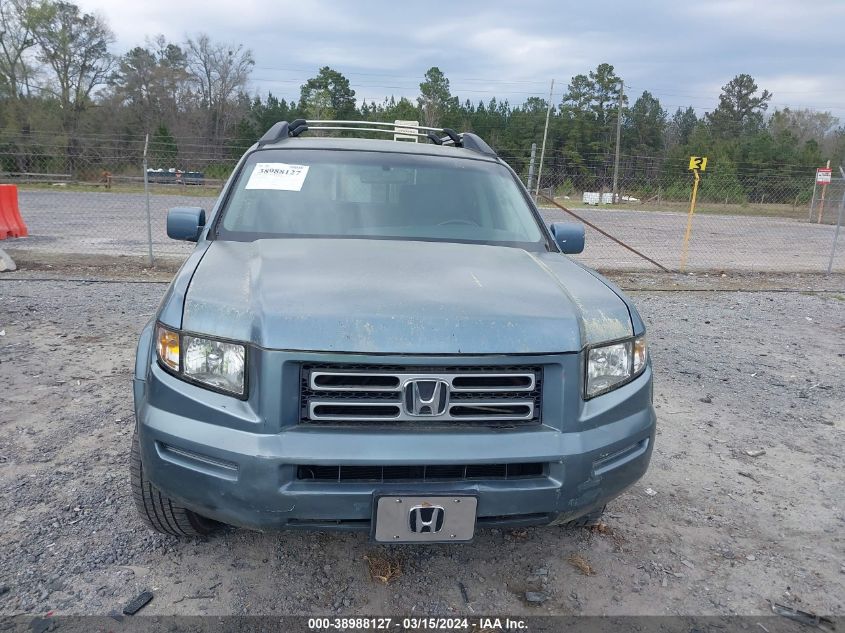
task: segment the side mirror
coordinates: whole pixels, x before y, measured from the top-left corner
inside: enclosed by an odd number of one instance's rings
[[[179,240],[196,242],[202,229],[205,225],[206,220],[205,215],[205,210],[198,207],[176,207],[168,211],[166,227],[168,237]]]
[[[557,244],[563,253],[568,254],[575,254],[580,253],[584,250],[585,242],[585,229],[582,224],[573,222],[561,222],[551,224],[550,228]]]

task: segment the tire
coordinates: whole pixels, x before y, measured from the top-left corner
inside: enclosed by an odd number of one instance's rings
[[[589,528],[600,524],[604,512],[607,506],[603,506],[565,524],[564,527],[569,528]]]
[[[130,462],[130,479],[136,508],[141,518],[150,528],[164,534],[182,537],[197,537],[209,535],[220,525],[216,522],[199,515],[181,506],[162,493],[145,478],[143,464],[141,460],[139,442],[137,433],[133,433]]]

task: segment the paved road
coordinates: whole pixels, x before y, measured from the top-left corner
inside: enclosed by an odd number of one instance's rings
[[[145,201],[143,194],[88,192],[47,191],[20,191],[21,210],[32,236],[25,240],[14,240],[4,243],[11,248],[27,248],[73,253],[145,254],[147,246]],[[695,219],[688,264],[690,270],[797,271],[822,271],[826,269],[835,227],[775,218],[699,215]],[[630,210],[605,210],[590,208],[576,210],[585,218],[671,269],[679,266],[687,214]],[[153,245],[156,254],[182,255],[189,252],[191,246],[169,240],[165,234],[166,209],[176,206],[213,206],[214,199],[179,195],[156,195],[151,197]],[[652,265],[592,230],[588,229],[586,250],[579,260],[597,268],[622,270],[653,269]],[[845,237],[843,233],[834,265],[835,270],[845,271]],[[561,211],[543,209],[547,222],[572,219]]]

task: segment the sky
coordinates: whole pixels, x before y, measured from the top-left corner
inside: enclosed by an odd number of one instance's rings
[[[842,55],[845,21],[845,0],[818,2],[807,0],[640,0],[591,2],[522,0],[431,0],[427,2],[312,0],[239,0],[235,2],[151,0],[76,0],[83,9],[105,15],[117,38],[112,52],[121,53],[159,33],[176,42],[203,31],[216,40],[251,48],[255,61],[249,92],[289,99],[298,98],[300,86],[326,64],[348,77],[358,99],[379,101],[388,96],[416,98],[425,70],[436,65],[450,78],[452,94],[475,102],[496,97],[519,105],[531,96],[548,97],[550,82],[555,81],[553,101],[558,104],[572,76],[588,72],[602,62],[611,63],[625,82],[630,102],[648,89],[670,113],[679,107],[693,106],[699,115],[716,107],[721,87],[738,73],[752,74],[760,88],[774,93],[769,109],[788,107],[830,111],[845,124],[845,59]]]

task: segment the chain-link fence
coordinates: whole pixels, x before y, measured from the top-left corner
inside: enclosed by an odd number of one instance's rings
[[[685,258],[685,270],[809,272],[845,271],[845,230],[841,231],[835,255],[830,262],[845,185],[841,177],[814,188],[813,170],[740,171],[713,161],[702,175],[695,212],[690,223],[689,207],[693,178],[681,165],[668,171],[664,162],[644,157],[623,157],[616,196],[612,192],[612,156],[603,167],[571,169],[560,155],[549,154],[543,171],[538,205],[547,222],[576,219],[552,203],[556,203],[668,269],[677,271]],[[149,201],[154,256],[186,256],[192,245],[169,240],[164,232],[167,209],[177,206],[200,206],[210,210],[237,158],[242,142],[228,150],[181,142],[178,153],[151,143],[148,153],[149,194],[144,194],[143,139],[91,139],[87,139],[69,156],[66,144],[52,146],[47,138],[26,148],[0,141],[0,182],[18,184],[20,210],[29,230],[29,237],[2,241],[0,247],[39,253],[101,254],[146,256],[148,247],[146,206]],[[653,264],[589,226],[587,248],[577,259],[604,270],[653,270]],[[528,151],[497,148],[527,181]]]
[[[812,199],[814,173],[804,175],[809,183],[796,192],[796,186],[786,187],[773,176],[733,177],[729,183],[715,172],[702,173],[694,213],[690,215],[693,174],[651,184],[636,176],[620,178],[616,197],[609,186],[590,188],[599,179],[544,178],[538,202],[546,221],[575,220],[571,215],[553,205],[552,200],[671,270],[679,270],[685,263],[685,270],[732,270],[770,272],[810,272],[845,271],[845,232],[839,232],[837,248],[831,263],[837,221],[845,222],[841,214],[845,180],[836,178],[826,187],[825,196]],[[638,269],[652,266],[629,250],[588,227],[588,248],[585,255],[590,264],[606,269]]]
[[[832,178],[831,183],[825,186],[823,191],[817,191],[823,188],[818,187],[809,207],[807,217],[808,222],[828,224],[837,224],[845,222],[845,218],[840,218],[840,212],[842,208],[843,195],[845,195],[845,178]]]
[[[154,256],[187,256],[192,245],[167,239],[165,227],[168,209],[179,206],[200,206],[210,210],[237,160],[233,155],[235,148],[213,148],[199,141],[179,143],[178,153],[174,144],[137,137],[81,136],[72,143],[46,135],[34,133],[24,138],[0,138],[0,182],[17,184],[20,210],[29,231],[29,237],[0,242],[0,247],[41,253],[125,255],[147,256],[149,250],[147,208],[149,202],[152,249]],[[145,157],[148,182],[145,186]]]

